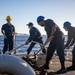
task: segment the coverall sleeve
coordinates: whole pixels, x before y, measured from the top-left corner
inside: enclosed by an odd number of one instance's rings
[[[31,29],[30,32],[30,37],[28,39],[30,43],[32,39],[33,41],[35,37],[37,32],[35,29]]]
[[[2,25],[1,29],[1,33],[4,34],[4,25]]]
[[[15,32],[15,27],[13,25],[13,32]]]
[[[72,40],[72,36],[71,32],[68,32],[68,40],[65,46],[66,48],[69,44],[70,46],[70,44]]]
[[[1,29],[2,30],[4,30],[4,24]]]

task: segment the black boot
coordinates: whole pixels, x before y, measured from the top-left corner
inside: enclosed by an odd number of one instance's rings
[[[55,73],[55,74],[59,74],[66,73],[66,71],[64,61],[60,61],[61,65],[61,69],[56,72]]]
[[[46,62],[42,67],[45,69],[49,69],[49,61],[47,59]]]
[[[45,69],[49,69],[49,65],[48,64],[44,64],[42,67]]]
[[[75,69],[75,65],[71,65],[70,67],[67,67],[67,71],[74,71]]]
[[[61,68],[61,69],[54,73],[57,74],[61,74],[66,73],[66,69],[65,68]]]

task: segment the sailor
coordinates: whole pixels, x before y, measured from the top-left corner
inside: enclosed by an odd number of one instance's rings
[[[4,41],[3,54],[9,49],[9,51],[13,49],[13,42],[15,38],[15,27],[11,24],[11,20],[12,20],[11,16],[7,16],[6,19],[7,23],[3,25],[2,26],[1,31],[4,36]]]
[[[25,44],[27,44],[32,41],[35,41],[41,43],[39,44],[43,44],[43,42],[41,34],[39,30],[35,27],[34,27],[32,22],[29,22],[27,25],[30,30],[29,31],[30,35],[28,39],[26,40]],[[27,55],[28,57],[32,49],[35,45],[37,43],[32,42],[28,49],[27,50]],[[45,49],[43,49],[42,52],[45,53],[46,53]]]
[[[67,32],[68,30],[68,39],[66,44],[65,45],[65,49],[69,49],[71,45],[72,47],[74,45],[72,52],[72,64],[69,68],[68,66],[67,69],[68,71],[73,70],[75,70],[75,44],[74,46],[75,42],[75,27],[71,26],[71,23],[69,21],[65,21],[67,22],[64,22],[63,27]]]
[[[61,69],[54,73],[59,74],[65,72],[65,63],[64,50],[64,36],[62,32],[55,22],[51,19],[44,20],[44,16],[38,16],[37,18],[37,22],[42,28],[43,26],[46,32],[48,37],[44,44],[43,43],[42,50],[46,45],[46,44],[50,42],[49,46],[47,50],[46,62],[42,67],[45,69],[49,69],[49,62],[51,59],[55,51],[56,50],[57,50],[57,54],[58,54],[61,65]]]

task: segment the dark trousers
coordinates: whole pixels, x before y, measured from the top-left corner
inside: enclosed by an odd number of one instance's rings
[[[49,62],[53,56],[53,55],[55,51],[56,49],[57,51],[57,53],[59,57],[60,62],[63,68],[64,66],[65,57],[64,54],[64,38],[62,36],[58,36],[60,37],[55,38],[51,41],[47,50],[46,63],[50,63]]]
[[[75,67],[75,44],[72,52],[72,65],[74,65]]]
[[[4,39],[4,44],[3,51],[3,55],[8,49],[9,51],[13,49],[13,42],[12,37],[8,37],[7,39]]]
[[[35,45],[35,44],[37,44],[32,42],[27,50],[27,54],[31,54],[30,53],[32,49]],[[38,39],[36,40],[32,40],[38,42],[41,44],[43,44],[43,43],[42,39]],[[45,53],[46,53],[45,49],[43,49],[42,52]]]

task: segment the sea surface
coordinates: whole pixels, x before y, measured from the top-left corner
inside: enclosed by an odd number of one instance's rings
[[[14,43],[14,49],[20,46],[25,43],[26,40],[28,39],[29,35],[17,35],[15,40]],[[29,43],[29,44],[22,47],[16,50],[16,54],[26,54],[27,52],[27,50],[31,43]],[[0,35],[0,46],[1,54],[3,49],[4,43],[4,39],[3,35]],[[37,43],[32,50],[31,53],[32,55],[35,51],[35,53],[40,49],[40,45]],[[47,38],[47,36],[46,35],[42,35],[43,39],[43,41],[44,43]],[[71,53],[73,47],[69,48],[71,49],[64,51],[70,53]],[[64,44],[65,44],[67,40],[67,36],[65,36],[65,39]],[[48,47],[48,46],[49,45],[45,46]],[[58,42],[60,43],[59,40]],[[41,51],[40,50],[40,52],[41,52]],[[12,53],[13,55],[13,52]]]

